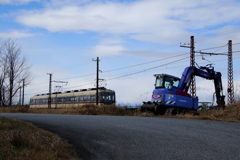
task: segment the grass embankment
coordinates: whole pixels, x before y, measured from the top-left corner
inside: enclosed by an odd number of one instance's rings
[[[197,119],[206,120],[222,121],[233,122],[240,122],[240,103],[234,103],[236,104],[226,106],[224,110],[220,109],[214,109],[202,111],[198,111],[199,115],[198,116],[194,116],[190,114],[184,115],[176,115],[176,117],[183,118]]]
[[[29,123],[24,122],[16,120],[7,119],[7,118],[0,117],[0,159],[3,160],[44,160],[75,160],[79,159],[75,156],[73,148],[67,141],[62,139],[56,135],[47,131],[40,129]]]
[[[0,112],[5,113],[31,113],[52,114],[71,114],[92,115],[106,115],[127,116],[133,116],[164,117],[168,117],[194,119],[210,120],[223,121],[236,122],[240,122],[240,102],[227,106],[224,110],[220,109],[219,110],[215,109],[202,111],[197,111],[198,115],[193,114],[191,113],[179,114],[175,116],[170,115],[172,114],[160,115],[154,115],[153,113],[143,112],[142,112],[138,109],[134,110],[130,110],[125,107],[117,107],[113,105],[99,106],[92,105],[88,105],[77,107],[68,108],[56,109],[36,109],[24,107],[0,107]]]

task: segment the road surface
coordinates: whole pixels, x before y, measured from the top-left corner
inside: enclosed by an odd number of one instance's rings
[[[0,113],[0,117],[6,117],[30,122],[39,127],[52,132],[68,140],[72,144],[73,144],[79,157],[85,160],[136,160],[165,160],[169,159],[180,160],[217,160],[240,160],[240,123],[213,121],[169,118],[145,117],[110,116],[69,115],[45,114],[20,114]]]

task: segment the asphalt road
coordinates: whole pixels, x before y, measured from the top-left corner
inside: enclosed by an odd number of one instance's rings
[[[240,123],[186,119],[164,118],[142,117],[110,116],[96,116],[74,115],[31,114],[10,114],[0,113],[0,116],[22,120],[30,122],[39,127],[57,134],[62,137],[68,140],[76,149],[77,154],[83,159],[102,160],[163,160],[227,160],[240,160]]]

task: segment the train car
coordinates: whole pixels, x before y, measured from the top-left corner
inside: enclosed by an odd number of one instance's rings
[[[76,90],[61,92],[55,92],[51,94],[51,108],[59,108],[76,107],[87,104],[96,104],[96,88],[91,88],[87,89],[84,89]],[[115,91],[103,87],[98,89],[98,93],[99,97],[98,102],[99,105],[111,104],[115,104],[116,100]],[[48,101],[49,95],[48,93],[46,94],[38,94],[30,98],[30,108],[48,108]]]

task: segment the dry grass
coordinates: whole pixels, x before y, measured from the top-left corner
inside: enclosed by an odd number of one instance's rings
[[[193,112],[191,112],[183,114],[178,114],[175,116],[169,115],[165,115],[162,117],[170,117],[179,118],[192,119],[209,120],[219,121],[236,122],[240,122],[240,103],[234,103],[236,104],[226,106],[224,110],[222,109],[218,109],[204,110]]]
[[[38,128],[31,124],[24,122],[16,120],[7,119],[7,118],[0,117],[0,159],[3,160],[43,160],[41,159],[48,160],[75,160],[79,159],[75,156],[74,151],[71,145],[67,143],[67,141],[62,139],[56,135]]]
[[[203,111],[200,112],[200,116],[199,116],[201,119],[210,120],[224,121],[235,122],[240,122],[240,104],[239,102],[228,106],[223,110],[221,109],[219,110],[215,109],[211,110]]]
[[[221,121],[240,122],[240,102],[228,106],[223,110],[219,110],[215,109],[203,111],[197,111],[198,115],[191,113],[191,112],[183,114],[179,114],[175,116],[169,115],[170,114],[161,116],[157,115],[152,114],[154,113],[142,112],[138,109],[134,110],[130,110],[125,107],[117,107],[114,105],[97,106],[93,105],[86,105],[78,107],[65,108],[59,109],[35,109],[24,107],[0,107],[0,112],[5,113],[30,113],[51,114],[70,114],[91,115],[106,115],[127,116],[132,116],[159,117],[168,117],[192,119],[212,120]]]

